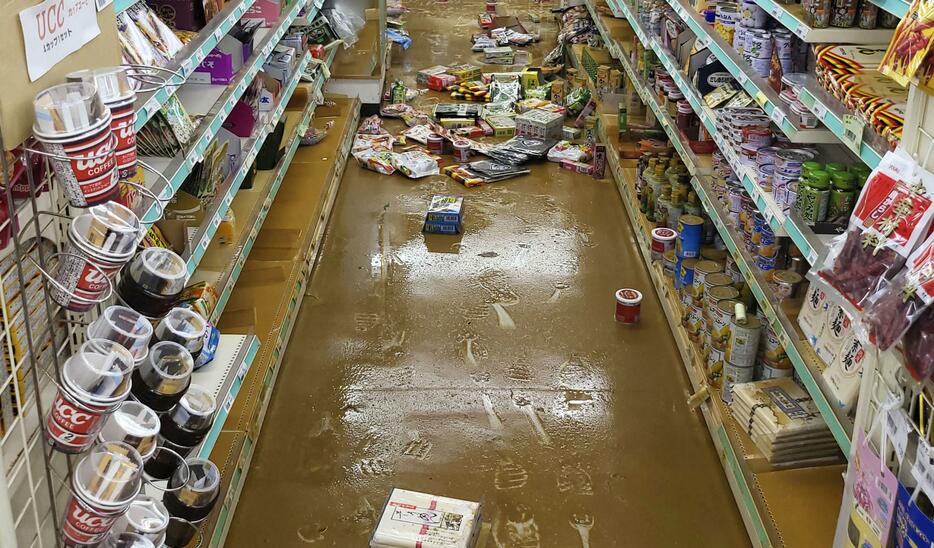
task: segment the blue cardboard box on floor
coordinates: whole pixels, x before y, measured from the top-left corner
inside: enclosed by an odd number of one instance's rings
[[[454,234],[460,233],[463,219],[463,197],[443,195],[435,195],[432,198],[427,212],[423,231],[429,233]]]

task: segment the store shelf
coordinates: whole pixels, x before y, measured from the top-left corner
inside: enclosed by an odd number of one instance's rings
[[[789,236],[810,264],[815,264],[823,255],[829,236],[817,236],[802,222],[784,211],[774,200],[771,193],[763,191],[757,183],[755,174],[751,168],[742,164],[735,152],[717,130],[715,112],[704,104],[697,90],[687,79],[670,52],[664,49],[655,37],[648,35],[642,27],[640,22],[629,6],[620,0],[610,0],[614,12],[620,15],[627,20],[644,46],[653,51],[691,105],[725,157],[747,192],[754,200],[758,209],[776,234]],[[633,70],[626,58],[620,59],[632,79]],[[649,91],[643,90],[639,93],[644,97]],[[826,130],[821,133],[833,135]],[[771,112],[782,112],[776,109]],[[667,124],[672,123],[669,117]],[[611,41],[612,37],[605,37]]]
[[[213,311],[210,320],[215,323],[223,312],[246,262],[298,147],[300,139],[307,129],[318,104],[312,100],[303,111],[288,119],[285,132],[287,138],[283,156],[274,169],[256,172],[251,190],[240,190],[232,204],[239,231],[233,243],[211,245],[205,253],[194,276],[193,281],[206,281],[213,284],[219,295],[218,302]],[[316,81],[310,85],[310,96],[314,97],[324,84],[323,71],[319,71]],[[329,65],[335,53],[332,49],[327,60]]]
[[[280,95],[278,104],[266,123],[249,139],[244,143],[240,163],[231,170],[229,182],[220,195],[215,198],[215,207],[205,219],[192,239],[189,251],[185,256],[189,275],[193,274],[211,242],[221,222],[228,212],[231,204],[250,168],[269,134],[273,131],[285,112],[286,107],[300,81],[305,69],[311,60],[311,54],[307,52],[296,69],[292,78]]]
[[[904,0],[872,0],[872,2],[884,10],[897,16],[900,18],[904,17],[908,11],[911,2]]]
[[[187,148],[172,158],[157,158],[147,157],[141,158],[163,175],[165,179],[146,172],[147,186],[164,201],[174,196],[196,163],[202,160],[204,152],[215,137],[236,103],[255,77],[304,5],[303,0],[299,0],[282,16],[277,25],[269,29],[261,29],[257,33],[261,38],[257,41],[253,54],[241,69],[236,78],[228,86],[218,86],[187,84],[181,92],[189,103],[182,103],[196,105],[205,110],[200,111],[189,109],[191,114],[205,114],[191,139]],[[159,207],[153,203],[142,217],[147,227],[154,222]]]
[[[126,10],[135,3],[139,0],[113,0],[112,4],[115,12],[118,14]]]
[[[218,406],[218,411],[211,429],[198,449],[197,457],[204,458],[209,457],[242,385],[243,380],[257,355],[260,347],[259,339],[253,335],[222,335],[216,356],[213,362],[193,373],[191,382],[212,391]]]
[[[676,150],[695,179],[694,187],[732,255],[740,267],[747,282],[761,307],[765,310],[771,326],[778,333],[797,372],[814,400],[844,454],[849,455],[851,423],[847,418],[838,416],[824,394],[824,389],[817,380],[820,376],[819,360],[814,356],[809,345],[797,335],[797,330],[786,312],[777,307],[770,300],[771,290],[742,248],[736,245],[736,241],[727,227],[726,215],[710,194],[709,171],[710,161],[708,156],[695,154],[677,129],[668,113],[660,105],[657,98],[645,85],[635,72],[626,55],[619,60],[641,98],[652,109]],[[805,241],[815,237],[809,230],[807,235],[799,231],[797,239]],[[609,142],[607,128],[601,128],[603,141]],[[797,223],[790,217],[785,219],[793,229],[797,229]],[[592,4],[587,2],[591,13],[601,18]],[[647,240],[649,231],[640,231],[640,238]],[[664,51],[659,48],[657,55],[664,60]],[[645,33],[634,25],[635,34]],[[760,192],[756,204],[767,193]],[[812,249],[818,244],[812,241],[809,245]],[[614,41],[611,36],[603,37],[610,42]],[[608,24],[604,23],[597,27],[607,28]],[[685,97],[691,97],[688,93],[689,88],[685,90]],[[622,48],[617,42],[616,47]]]
[[[664,310],[693,388],[697,392],[708,390],[709,396],[699,405],[753,546],[825,546],[831,544],[836,519],[826,508],[835,508],[843,489],[842,476],[844,465],[821,465],[800,469],[778,469],[770,465],[733,418],[715,386],[708,386],[704,370],[702,350],[692,342],[680,324],[681,313],[677,293],[661,272],[659,265],[652,263],[647,233],[649,227],[639,211],[632,190],[633,169],[616,154],[616,139],[609,139],[608,163],[637,237],[637,242]],[[613,127],[613,116],[604,115],[601,119],[600,128]]]
[[[824,90],[812,75],[808,75],[806,82],[799,95],[800,100],[814,113],[829,130],[843,140],[844,130],[844,115],[854,114],[849,111],[834,97]],[[861,139],[859,154],[860,159],[868,166],[873,169],[878,165],[886,151],[882,146],[874,146],[868,139]],[[872,132],[870,128],[865,132]]]
[[[755,0],[755,2],[782,25],[807,43],[873,44],[881,44],[888,43],[892,36],[894,29],[862,29],[858,27],[844,28],[831,27],[827,28],[814,28],[805,23],[803,4],[787,4],[772,0]]]
[[[176,55],[168,66],[163,67],[177,74],[168,80],[165,86],[158,90],[144,94],[140,94],[137,99],[137,113],[136,127],[137,131],[143,127],[149,119],[187,80],[204,59],[250,8],[256,0],[240,0],[230,2],[197,33]],[[118,13],[130,7],[136,1],[114,0],[114,6]]]
[[[227,426],[210,458],[221,468],[224,479],[230,478],[229,484],[224,485],[222,503],[202,527],[205,540],[201,545],[214,547],[223,545],[250,463],[291,332],[309,280],[339,186],[359,117],[359,104],[356,100],[338,99],[338,110],[347,115],[336,119],[337,124],[330,130],[327,138],[317,145],[301,151],[301,156],[326,158],[316,176],[297,184],[295,179],[286,181],[284,187],[291,197],[301,199],[303,215],[299,221],[305,223],[300,242],[292,242],[298,252],[296,259],[287,261],[286,275],[260,287],[251,287],[237,292],[238,300],[254,300],[254,306],[263,308],[249,314],[251,326],[264,333],[263,350],[247,380],[250,384],[251,396],[249,401],[237,402],[237,421]],[[237,310],[228,310],[221,323],[240,324]],[[254,255],[249,262],[259,268],[276,261],[260,259]],[[293,161],[310,162],[317,168],[318,164],[306,157]],[[274,209],[270,213],[270,223],[280,211]],[[287,210],[288,203],[275,202]]]

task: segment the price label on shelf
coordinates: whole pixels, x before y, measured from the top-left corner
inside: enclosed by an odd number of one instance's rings
[[[770,116],[773,122],[780,128],[781,128],[786,118],[786,116],[784,112],[778,108],[773,108],[772,112],[771,112]]]
[[[210,238],[206,237],[203,237],[200,242],[200,247],[203,248],[201,249],[206,251],[210,243]]]
[[[774,218],[774,214],[771,209],[772,208],[766,207],[762,209],[762,212],[763,216],[767,224],[771,226],[772,222]]]
[[[813,248],[809,250],[806,258],[808,262],[809,263],[813,265],[817,262],[818,258],[818,252],[814,249]]]
[[[181,72],[186,75],[191,71],[192,66],[192,62],[191,58],[187,58],[182,60],[180,64]]]
[[[762,107],[768,102],[767,98],[763,92],[761,91],[756,92],[756,93],[754,98],[757,104],[759,104],[761,108]]]
[[[898,461],[902,461],[906,454],[908,439],[908,435],[911,430],[907,417],[904,411],[896,405],[890,409],[887,407],[884,408],[885,414],[884,422],[885,432],[888,439],[896,453]],[[919,451],[922,450],[919,443]]]
[[[150,117],[154,115],[156,111],[158,111],[161,106],[156,96],[154,95],[145,103],[144,108],[146,112],[148,117]]]
[[[237,379],[242,380],[247,372],[251,362],[245,361],[240,364],[237,374]]]
[[[218,215],[214,217],[212,221],[212,225],[215,232],[217,230],[222,221],[222,216]]]
[[[223,38],[225,34],[222,28],[218,28],[214,31],[213,35],[214,39],[218,42],[220,42],[222,38]]]
[[[815,102],[811,110],[818,118],[822,120],[826,117],[827,111],[826,107],[820,103],[815,101]]]
[[[849,114],[843,115],[843,123],[844,129],[843,133],[840,137],[844,144],[848,146],[855,154],[859,155],[860,151],[860,147],[862,142],[865,123],[860,117]]]
[[[781,12],[781,10],[777,3],[773,3],[772,7],[771,8],[768,13],[775,19],[779,19]]]
[[[225,399],[223,407],[225,414],[229,414],[234,402],[234,398],[232,394]]]
[[[225,200],[225,206],[228,207],[230,206],[234,198],[234,193],[230,193],[226,195]]]
[[[806,26],[800,23],[793,31],[798,37],[804,40],[810,29]]]

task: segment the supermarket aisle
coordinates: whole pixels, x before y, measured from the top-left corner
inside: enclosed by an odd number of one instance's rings
[[[746,546],[749,541],[701,416],[686,408],[687,381],[613,183],[563,171],[555,164],[535,164],[532,175],[470,190],[442,176],[418,181],[366,171],[354,164],[347,167],[324,246],[296,325],[227,542],[232,547],[319,545],[349,548],[365,546],[382,504],[392,486],[481,501],[494,538],[489,547]],[[412,86],[417,69],[437,64],[474,60],[468,40],[482,2],[420,2],[407,19],[416,45],[403,55],[394,55],[392,71]],[[427,203],[437,193],[461,194],[467,200],[464,237],[426,238],[419,232]],[[641,326],[627,329],[613,321],[614,290],[627,285],[646,293]],[[537,60],[554,44],[553,30],[533,52]]]

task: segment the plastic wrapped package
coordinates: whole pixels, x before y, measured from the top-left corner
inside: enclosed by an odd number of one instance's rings
[[[380,520],[370,540],[369,548],[470,548],[475,546],[480,524],[480,504],[478,503],[405,490],[396,488],[392,492],[381,512]]]
[[[934,211],[932,200],[934,193],[934,176],[923,170],[903,151],[888,152],[865,184],[851,216],[847,231],[834,239],[827,255],[812,279],[829,285],[857,310],[862,309],[865,300],[879,288],[879,283],[884,277],[894,275],[902,266],[909,255],[927,233]]]
[[[332,29],[345,44],[345,49],[354,45],[358,39],[358,33],[365,25],[365,21],[360,15],[338,8],[332,8],[322,12],[330,23]]]
[[[903,86],[907,86],[916,75],[925,83],[926,79],[918,71],[926,68],[928,53],[931,47],[931,42],[934,37],[934,0],[914,0],[909,7],[908,14],[902,19],[893,35],[879,70]]]
[[[908,330],[903,337],[900,349],[905,366],[914,377],[919,380],[931,377],[934,372],[934,307],[929,306],[921,316]]]
[[[391,161],[394,168],[408,177],[414,179],[432,175],[436,175],[440,173],[439,167],[436,160],[427,154],[419,150],[414,150],[407,152],[393,154]]]
[[[882,287],[869,298],[863,319],[867,329],[870,341],[884,351],[897,341],[924,312],[934,300],[934,235],[932,235],[909,257],[904,269],[897,273],[891,281],[882,280]]]

